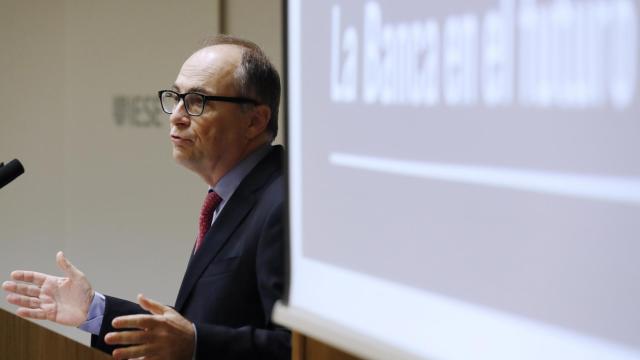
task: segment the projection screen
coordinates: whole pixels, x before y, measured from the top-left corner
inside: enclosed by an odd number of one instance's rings
[[[604,0],[292,1],[287,2],[287,89],[290,231],[290,287],[287,305],[276,308],[275,319],[317,338],[369,358],[395,358],[476,359],[640,359],[640,125],[638,0]]]

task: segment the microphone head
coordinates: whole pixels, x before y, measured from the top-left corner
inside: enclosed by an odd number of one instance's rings
[[[15,159],[2,166],[0,162],[0,189],[6,185],[22,174],[24,173],[24,168],[20,161]]]

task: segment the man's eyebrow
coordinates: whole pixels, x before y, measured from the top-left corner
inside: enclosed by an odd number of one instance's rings
[[[190,92],[194,92],[207,94],[208,92],[207,90],[202,87],[196,86],[197,87],[192,87],[187,89],[184,91],[185,93]],[[179,92],[180,92],[180,88],[175,84],[173,84],[171,88],[176,91]]]
[[[207,94],[208,92],[207,90],[201,87],[192,87],[187,90],[187,92],[195,92]]]

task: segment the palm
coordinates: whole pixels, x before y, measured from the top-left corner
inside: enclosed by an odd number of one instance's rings
[[[91,287],[85,277],[75,279],[52,276],[47,276],[41,288],[41,292],[39,297],[41,301],[40,307],[45,313],[47,319],[64,325],[70,325],[77,326],[86,320],[87,312],[89,305],[87,301],[91,296]]]

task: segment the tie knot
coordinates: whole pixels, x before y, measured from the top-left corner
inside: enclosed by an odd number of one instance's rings
[[[217,207],[221,201],[222,200],[220,196],[214,191],[210,191],[205,198],[201,212],[204,213],[213,212]]]

